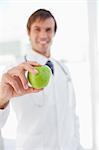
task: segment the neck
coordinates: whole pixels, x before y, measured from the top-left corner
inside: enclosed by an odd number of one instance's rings
[[[44,57],[50,58],[50,53],[42,53],[39,51],[34,49],[32,50],[40,54],[41,55],[46,56]]]

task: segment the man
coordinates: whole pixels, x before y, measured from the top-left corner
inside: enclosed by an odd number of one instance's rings
[[[80,145],[79,136],[79,129],[77,121],[77,117],[75,114],[75,99],[73,90],[71,80],[67,67],[63,64],[51,58],[51,45],[57,29],[57,24],[55,19],[51,12],[44,9],[40,9],[36,11],[29,17],[27,25],[27,29],[31,44],[32,48],[31,54],[27,54],[21,61],[21,63],[14,67],[10,69],[4,74],[3,74],[0,86],[0,108],[1,108],[0,112],[1,128],[6,120],[8,114],[9,108],[9,102],[11,102],[14,110],[15,110],[18,122],[16,142],[16,146],[17,150],[80,150],[82,149]],[[43,64],[51,65],[52,75],[49,83],[47,87],[43,89],[36,89],[29,87],[28,82],[26,76],[26,71],[30,71],[32,73],[36,75],[37,71],[33,66],[45,65]]]

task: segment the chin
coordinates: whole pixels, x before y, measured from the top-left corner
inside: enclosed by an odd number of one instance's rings
[[[40,46],[37,48],[33,48],[36,52],[48,57],[50,56],[50,50],[48,46],[44,47],[45,46],[40,47]]]

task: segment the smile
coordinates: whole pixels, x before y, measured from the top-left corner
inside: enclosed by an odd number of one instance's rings
[[[39,44],[48,44],[48,42],[46,41],[39,41]]]

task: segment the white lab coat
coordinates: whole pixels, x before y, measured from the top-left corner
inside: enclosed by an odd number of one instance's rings
[[[81,150],[79,135],[79,128],[78,119],[75,113],[75,98],[71,80],[67,67],[62,64],[61,64],[65,70],[66,74],[64,72],[54,59],[51,58],[51,60],[54,64],[55,72],[54,76],[52,75],[49,83],[47,87],[42,91],[38,93],[28,94],[17,98],[13,98],[12,103],[13,109],[15,110],[17,119],[18,121],[17,133],[16,142],[16,146],[17,150]],[[42,64],[44,64],[47,60],[48,59],[43,56],[41,56],[41,55],[34,52],[32,55],[27,55],[27,59],[36,61],[35,60]],[[2,110],[5,112],[0,112],[4,117],[5,115],[6,117],[6,110]],[[4,120],[2,117],[1,122],[5,121],[5,117],[4,118]],[[9,106],[5,109],[7,110]]]

